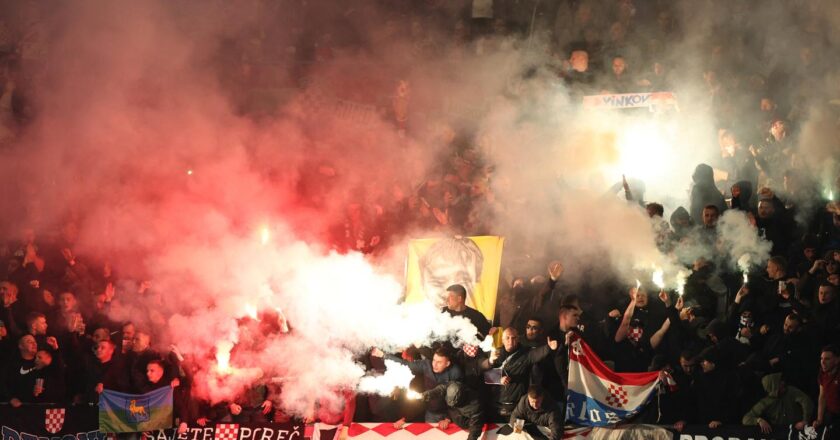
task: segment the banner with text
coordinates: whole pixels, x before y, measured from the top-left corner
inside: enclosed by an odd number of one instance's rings
[[[587,109],[620,109],[650,107],[658,107],[662,108],[669,107],[677,108],[677,99],[673,92],[654,92],[650,93],[638,93],[595,95],[583,96],[583,106]]]

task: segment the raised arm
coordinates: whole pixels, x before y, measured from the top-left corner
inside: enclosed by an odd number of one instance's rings
[[[659,346],[668,330],[670,326],[670,318],[665,320],[659,330],[652,335],[650,340],[650,344],[653,349],[655,349]]]
[[[631,295],[631,299],[629,304],[627,308],[624,313],[623,318],[618,328],[614,337],[614,342],[622,342],[627,336],[629,332],[629,328],[633,317],[634,311],[636,304],[636,296],[637,288],[631,288],[630,291]]]

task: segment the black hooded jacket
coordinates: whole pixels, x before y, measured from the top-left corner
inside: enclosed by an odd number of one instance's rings
[[[717,366],[713,371],[701,373],[695,382],[693,392],[697,399],[696,404],[697,409],[695,422],[706,424],[712,421],[717,421],[725,423],[739,423],[740,415],[736,409],[736,405],[739,400],[741,388],[740,384],[735,373]]]
[[[726,208],[725,200],[723,196],[716,186],[714,180],[714,175],[712,167],[706,164],[698,164],[692,176],[693,182],[690,195],[690,206],[689,213],[695,223],[702,223],[702,212],[705,206],[710,205],[716,205],[722,215]]]
[[[678,241],[688,234],[691,230],[693,224],[689,213],[684,207],[680,206],[674,210],[670,217],[670,224],[673,230],[674,237],[671,237],[676,241]]]
[[[740,181],[733,185],[738,187],[740,191],[739,197],[732,197],[731,208],[743,211],[751,212],[755,210],[755,204],[753,200],[753,186],[751,182],[747,181]]]

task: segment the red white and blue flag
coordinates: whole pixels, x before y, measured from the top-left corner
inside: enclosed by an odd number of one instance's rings
[[[640,373],[617,373],[609,369],[580,337],[574,335],[569,350],[569,367],[566,421],[575,425],[600,427],[613,425],[631,418],[640,412],[655,394],[659,380],[659,371]]]

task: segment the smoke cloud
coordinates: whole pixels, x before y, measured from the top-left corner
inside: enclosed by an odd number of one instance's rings
[[[714,89],[759,49],[788,54],[811,41],[806,35],[792,39],[779,29],[801,28],[778,1],[766,1],[758,11],[734,7],[753,38],[732,45],[705,40],[732,11],[678,4],[657,22],[663,27],[679,25],[681,38],[669,41],[647,34],[646,54],[631,68],[649,78],[656,61],[669,64],[668,80],[680,103],[680,110],[657,114],[585,111],[576,106],[578,98],[556,75],[567,55],[565,36],[483,37],[458,47],[444,31],[393,17],[372,6],[343,8],[331,2],[310,2],[308,7],[286,8],[268,3],[144,2],[92,2],[57,4],[53,11],[13,11],[40,16],[48,52],[24,61],[32,97],[31,121],[3,153],[0,174],[5,192],[2,227],[11,235],[28,225],[51,232],[70,219],[81,225],[75,251],[93,262],[110,262],[124,280],[152,280],[152,288],[139,294],[136,281],[120,283],[111,316],[154,329],[160,345],[174,343],[200,361],[196,393],[215,402],[233,397],[254,380],[282,382],[284,410],[301,415],[311,402],[357,386],[366,371],[355,359],[373,346],[394,350],[439,339],[478,344],[467,320],[445,316],[429,306],[401,304],[405,239],[454,232],[427,224],[397,225],[372,257],[330,247],[363,204],[389,209],[405,201],[430,174],[445,174],[455,167],[442,161],[452,148],[464,159],[480,152],[475,164],[491,170],[488,195],[470,211],[487,232],[508,237],[508,253],[528,253],[527,261],[510,264],[517,275],[534,273],[548,258],[562,258],[570,286],[583,286],[594,270],[628,283],[662,269],[664,284],[677,288],[690,260],[662,254],[642,202],[659,201],[668,213],[687,202],[691,171],[697,163],[718,161],[715,133],[738,105],[719,105]],[[801,116],[802,157],[823,180],[836,176],[836,108],[825,104]],[[753,266],[767,258],[769,248],[740,213],[725,213],[719,226],[722,250],[734,264],[747,254]],[[286,85],[256,97],[246,94],[242,82],[260,82],[253,55],[271,52],[285,61],[259,73]],[[795,57],[781,56],[765,67],[762,78],[797,68]],[[837,6],[827,0],[818,29],[839,29]],[[442,26],[458,27],[458,11],[440,8]],[[299,63],[295,59],[308,49],[330,63]],[[630,181],[635,201],[627,202],[619,185],[624,174]],[[607,2],[584,2],[598,21]],[[833,30],[818,51],[828,54],[838,41]],[[807,109],[811,96],[783,98]],[[393,114],[406,105],[410,110],[407,123]],[[280,332],[281,315],[287,318],[292,333]],[[558,12],[557,29],[573,14]],[[230,353],[230,365],[222,369],[217,361]],[[310,48],[298,43],[308,38],[319,42]],[[330,30],[314,36],[309,29]]]

